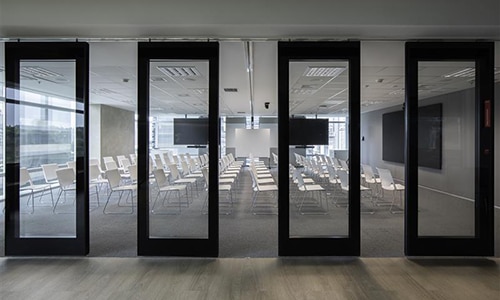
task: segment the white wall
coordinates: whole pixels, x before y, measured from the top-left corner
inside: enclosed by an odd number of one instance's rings
[[[50,0],[45,1],[33,0],[1,1],[0,20],[0,36],[69,36],[73,37],[192,36],[255,37],[294,36],[333,36],[357,38],[370,37],[382,38],[387,37],[413,38],[420,37],[470,37],[483,38],[499,36],[498,28],[500,24],[498,0],[439,0],[402,1],[398,0],[377,0],[334,1],[314,0],[309,1],[295,0],[280,1],[276,0],[220,0],[216,1],[194,0],[187,1],[175,0],[170,1],[154,0],[143,1],[133,0],[82,1]]]
[[[101,105],[89,105],[89,158],[93,158],[100,159],[101,157]]]

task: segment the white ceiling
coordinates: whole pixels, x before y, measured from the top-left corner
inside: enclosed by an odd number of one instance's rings
[[[136,111],[137,99],[137,42],[96,42],[91,44],[90,75],[90,104],[104,104]],[[203,62],[186,61],[170,62],[163,61],[151,63],[151,76],[152,114],[167,113],[194,114],[206,114],[208,97],[207,64]],[[390,41],[388,42],[362,42],[361,67],[361,99],[363,112],[404,103],[404,42]],[[347,83],[348,67],[336,77],[309,77],[304,75],[308,67],[347,67],[346,62],[338,61],[319,62],[309,61],[293,62],[290,67],[290,114],[326,114],[345,113],[347,94]],[[221,115],[237,116],[247,116],[251,114],[249,76],[244,42],[220,42],[220,107]],[[253,42],[254,115],[277,115],[277,42]],[[431,66],[422,64],[419,73],[421,77],[420,95],[423,98],[452,92],[474,86],[470,77],[444,77],[444,75],[459,71],[469,66],[462,63],[436,63]],[[52,64],[46,62],[37,65],[63,76],[59,78],[39,78],[30,81],[27,73],[24,82],[31,89],[40,89],[45,92],[71,98],[73,68],[66,68],[57,63]],[[200,72],[200,76],[173,77],[159,71],[159,67],[176,66],[194,67]],[[497,41],[496,66],[500,68],[500,45]],[[236,88],[238,92],[225,92],[224,88]],[[270,102],[270,109],[264,108],[264,102]],[[0,57],[3,57],[3,48],[0,42]],[[496,75],[496,81],[500,81],[499,68]],[[3,81],[3,72],[0,72],[0,81]]]

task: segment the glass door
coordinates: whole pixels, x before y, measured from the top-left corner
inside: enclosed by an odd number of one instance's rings
[[[6,189],[6,255],[87,255],[89,248],[89,232],[88,228],[89,212],[87,165],[88,131],[88,43],[5,43],[6,99],[5,133]]]
[[[360,101],[360,46],[358,42],[279,42],[278,47],[279,148],[279,255],[360,255],[360,207],[367,199],[360,199],[360,143],[359,139]]]
[[[405,254],[411,256],[425,255],[466,256],[476,255],[483,256],[493,255],[494,236],[493,201],[493,142],[493,66],[494,50],[493,43],[426,43],[408,42],[406,46],[406,183],[405,191],[406,207],[406,226]]]
[[[219,43],[175,42],[165,43],[139,43],[139,51],[138,80],[139,84],[138,155],[138,172],[139,177],[138,190],[138,255],[173,256],[218,256],[218,171],[219,143],[218,92]]]

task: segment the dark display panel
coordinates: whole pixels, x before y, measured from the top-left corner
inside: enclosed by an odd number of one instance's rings
[[[208,131],[209,127],[207,118],[192,119],[184,118],[175,118],[174,121],[174,145],[208,145]]]
[[[418,107],[418,166],[423,167],[441,169],[442,159],[442,103]],[[404,144],[405,134],[404,111],[396,111],[398,112],[387,113],[383,115],[383,160],[393,162],[404,163]]]
[[[328,119],[298,119],[292,118],[289,122],[289,145],[299,145],[303,146],[310,145],[328,145]]]

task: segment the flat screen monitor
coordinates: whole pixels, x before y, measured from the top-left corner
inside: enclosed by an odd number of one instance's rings
[[[175,118],[174,121],[173,131],[174,133],[174,145],[208,145],[208,135],[209,129],[208,118],[199,118],[195,119],[191,118]]]
[[[328,145],[328,119],[319,119],[291,118],[289,121],[289,144],[292,145],[302,146],[313,145]]]

